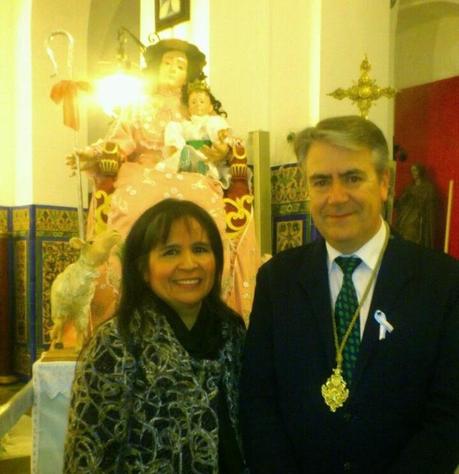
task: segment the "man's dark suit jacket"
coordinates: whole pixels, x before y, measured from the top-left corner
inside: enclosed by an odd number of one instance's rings
[[[332,313],[324,242],[320,241],[280,253],[263,266],[258,273],[254,305],[247,337],[241,388],[241,419],[245,451],[252,474],[342,473],[349,472],[364,474],[391,473],[415,474],[452,473],[459,460],[459,262],[391,235],[378,276],[348,400],[343,407],[332,414],[322,399],[321,387],[336,366],[332,330]],[[379,341],[379,325],[373,317],[377,309],[383,311],[395,330]]]

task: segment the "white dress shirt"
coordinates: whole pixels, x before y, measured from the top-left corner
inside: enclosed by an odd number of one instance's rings
[[[334,248],[326,241],[326,245],[328,256],[328,272],[331,295],[331,300],[332,308],[334,308],[337,297],[342,285],[343,273],[340,267],[335,261],[336,257],[341,256],[348,257],[352,256],[359,257],[362,261],[359,266],[355,269],[352,276],[353,282],[359,302],[360,302],[372,273],[376,266],[380,252],[382,250],[388,229],[383,220],[381,218],[381,224],[379,229],[375,235],[365,244],[359,249],[351,254],[343,254]],[[370,288],[367,296],[360,310],[360,337],[362,338],[367,319],[376,281],[376,277]]]

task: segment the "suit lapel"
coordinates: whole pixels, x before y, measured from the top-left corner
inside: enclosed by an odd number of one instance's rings
[[[391,310],[400,293],[411,278],[413,272],[409,257],[403,252],[401,252],[396,237],[391,236],[382,263],[377,279],[365,327],[359,354],[353,378],[353,389],[354,391],[361,378],[362,374],[369,362],[373,352],[379,342],[379,333],[380,327],[374,316],[375,310],[381,310],[386,314],[389,321],[395,327],[397,327],[397,323]]]
[[[316,321],[319,328],[319,334],[323,341],[322,345],[325,349],[325,359],[330,368],[335,367],[335,351],[333,338],[331,300],[329,286],[327,263],[327,254],[324,240],[320,239],[312,244],[311,249],[311,258],[304,263],[299,273],[299,284],[301,288],[308,296],[312,306],[312,316]]]

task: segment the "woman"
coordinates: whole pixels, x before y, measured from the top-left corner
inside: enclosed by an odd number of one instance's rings
[[[243,468],[239,445],[237,406],[237,393],[244,328],[242,320],[221,301],[220,296],[223,262],[223,248],[219,232],[212,218],[201,208],[192,202],[167,199],[146,210],[132,227],[125,243],[122,274],[122,295],[115,318],[101,325],[82,353],[75,377],[65,452],[65,472],[110,473],[240,473]]]

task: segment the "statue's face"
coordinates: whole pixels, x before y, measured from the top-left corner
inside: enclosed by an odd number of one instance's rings
[[[177,88],[181,87],[187,82],[187,73],[188,61],[185,53],[178,51],[169,51],[163,54],[159,69],[159,85]]]
[[[211,115],[213,112],[213,107],[208,93],[204,91],[195,91],[190,94],[188,101],[189,111],[190,115],[196,115],[200,116],[207,115]]]
[[[418,167],[413,165],[411,168],[411,174],[413,178],[414,179],[415,179],[419,178],[420,174],[419,169]]]

